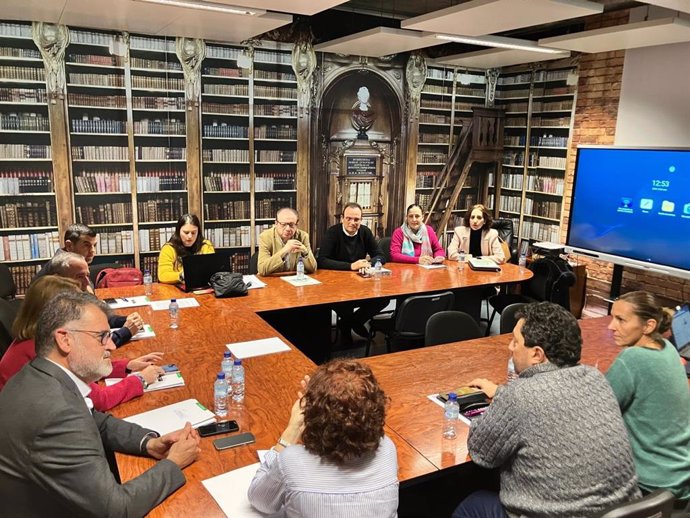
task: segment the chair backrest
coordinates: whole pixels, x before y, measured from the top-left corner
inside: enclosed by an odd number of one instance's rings
[[[426,295],[417,295],[409,297],[403,301],[396,313],[396,318],[394,330],[398,336],[424,338],[427,322],[430,317],[436,313],[449,310],[453,306],[454,300],[454,296],[452,292],[448,292]]]
[[[658,489],[640,499],[616,505],[598,516],[600,518],[667,518],[672,516],[674,501],[674,496],[670,491],[662,489]]]
[[[509,305],[501,312],[500,321],[500,334],[504,334],[512,332],[518,320],[515,315],[527,304],[525,303],[514,303]]]
[[[506,256],[506,262],[514,262],[517,255],[516,243],[514,243],[514,230],[513,221],[510,219],[504,218],[506,219],[495,219],[492,224],[492,228],[497,230],[498,234],[501,239],[507,246],[509,252]]]
[[[14,300],[10,301],[0,298],[0,358],[3,355],[13,340],[12,327],[17,314],[20,304],[18,300]]]
[[[479,326],[473,317],[463,311],[442,311],[434,314],[428,319],[425,330],[425,346],[429,346],[478,338],[482,336]]]
[[[9,268],[6,264],[0,262],[0,298],[6,299],[10,299],[15,297],[16,293],[16,285],[14,281],[13,277]]]
[[[549,301],[560,305],[566,309],[570,310],[569,293],[570,287],[574,285],[576,280],[575,274],[569,264],[564,260],[558,257],[542,257],[530,263],[529,267],[532,271],[534,275],[525,285],[525,290],[523,294],[538,301]]]
[[[251,275],[256,275],[258,272],[258,251],[252,254],[249,261],[249,272],[247,272]]]
[[[381,238],[378,243],[383,252],[386,262],[390,262],[390,247],[391,237],[387,236],[382,238]]]

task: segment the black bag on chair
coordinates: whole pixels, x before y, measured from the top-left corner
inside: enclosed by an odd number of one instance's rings
[[[209,283],[214,290],[215,296],[218,298],[224,298],[242,296],[247,295],[248,291],[248,287],[243,280],[242,274],[229,272],[217,272],[211,276]]]

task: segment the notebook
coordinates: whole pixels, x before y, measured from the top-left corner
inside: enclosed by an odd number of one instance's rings
[[[477,258],[473,257],[468,260],[471,269],[481,271],[489,271],[498,272],[502,270],[500,268],[493,260],[484,258]]]
[[[214,253],[215,254],[207,254],[186,256],[182,258],[184,277],[185,283],[180,286],[185,292],[189,292],[203,288],[209,287],[209,280],[213,274],[222,271],[232,271],[230,265],[229,259],[226,255]]]
[[[690,308],[687,304],[683,304],[674,314],[671,327],[675,345],[680,355],[686,359],[690,359]]]

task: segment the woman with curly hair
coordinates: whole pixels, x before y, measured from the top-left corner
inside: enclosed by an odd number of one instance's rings
[[[248,494],[251,505],[263,513],[275,513],[282,510],[286,517],[375,518],[396,517],[398,504],[397,455],[394,444],[384,433],[385,410],[388,400],[369,367],[354,360],[335,360],[319,367],[312,377],[305,376],[298,399],[293,405],[289,422],[277,443],[265,456],[250,486]]]
[[[158,280],[162,283],[173,284],[184,282],[182,264],[182,257],[200,254],[214,254],[215,250],[211,242],[203,238],[199,218],[193,214],[183,214],[177,222],[175,232],[168,242],[164,244],[159,253],[158,270]]]

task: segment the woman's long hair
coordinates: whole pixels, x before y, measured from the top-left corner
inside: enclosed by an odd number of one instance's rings
[[[195,214],[184,214],[179,219],[176,226],[175,232],[168,242],[175,250],[177,257],[180,258],[189,255],[194,255],[199,252],[203,245],[204,238],[202,234],[200,220]],[[197,237],[193,245],[189,248],[184,246],[180,237],[181,228],[185,225],[192,225],[197,227],[198,231]]]

